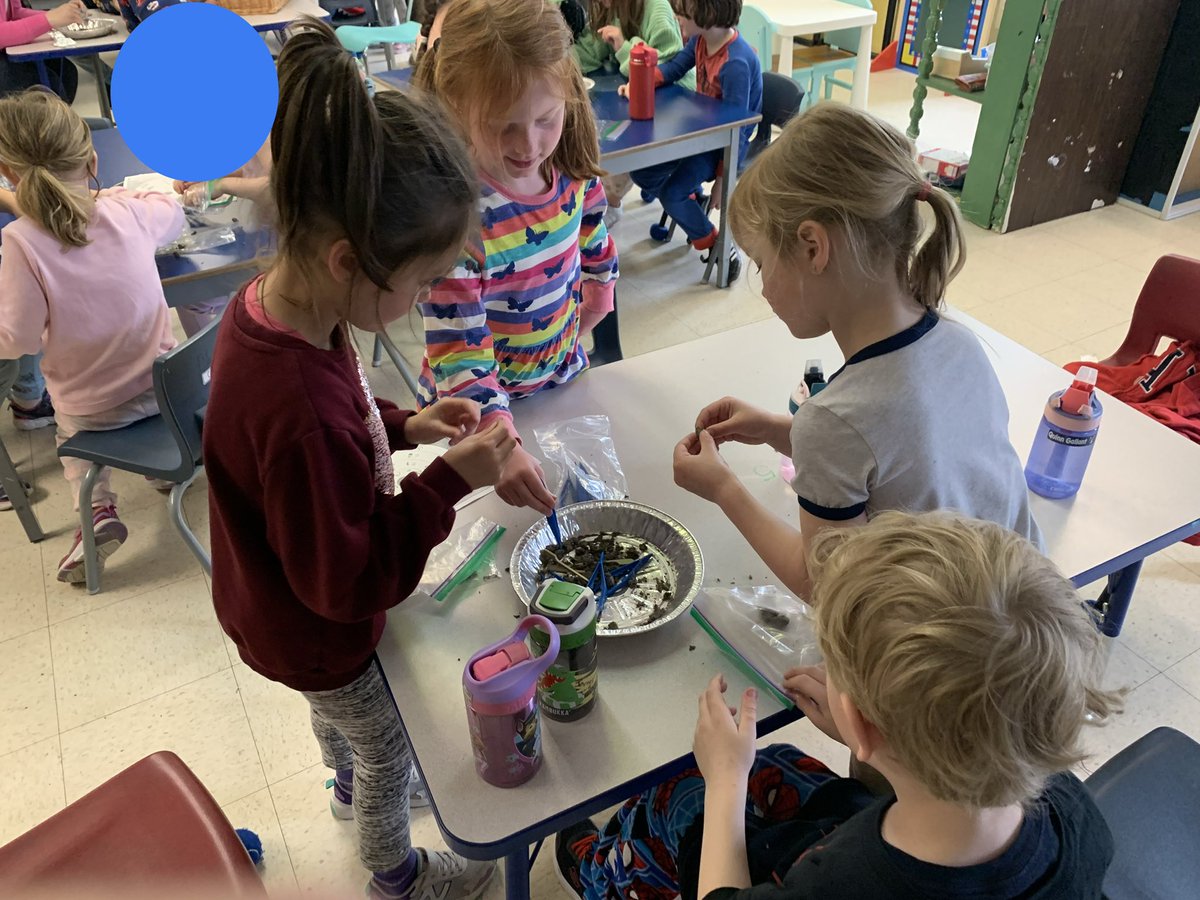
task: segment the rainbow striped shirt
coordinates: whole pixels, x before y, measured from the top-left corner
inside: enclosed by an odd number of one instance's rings
[[[511,419],[509,401],[568,382],[585,369],[589,361],[580,343],[580,307],[601,312],[611,310],[618,269],[617,252],[602,220],[607,207],[600,180],[577,181],[554,172],[551,189],[539,197],[512,197],[484,176],[480,203],[481,239],[470,246],[450,274],[434,285],[429,301],[419,305],[424,322],[426,347],[420,380],[419,404],[426,407],[439,397],[451,395],[475,400],[482,405],[483,428],[497,415]]]

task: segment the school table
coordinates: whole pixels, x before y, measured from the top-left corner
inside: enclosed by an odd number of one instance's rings
[[[865,111],[867,107],[873,28],[878,16],[873,8],[863,8],[841,0],[754,0],[754,4],[773,25],[776,34],[781,38],[779,56],[776,71],[790,78],[793,72],[794,37],[854,28],[860,30],[856,53],[851,105]]]
[[[605,810],[693,763],[690,754],[699,693],[716,671],[725,673],[734,702],[749,682],[689,615],[640,636],[599,639],[599,700],[587,718],[568,723],[542,721],[543,767],[527,784],[507,790],[487,785],[475,772],[460,682],[465,661],[477,650],[510,634],[524,610],[506,575],[481,583],[471,594],[439,603],[417,594],[390,612],[378,655],[448,846],[471,859],[505,858],[508,898],[528,898],[529,847],[572,822]],[[727,393],[781,411],[808,358],[822,358],[827,372],[841,365],[841,354],[831,336],[798,342],[774,319],[590,370],[572,385],[519,401],[514,412],[526,446],[537,454],[534,428],[581,415],[607,414],[632,499],[660,508],[692,530],[704,554],[706,583],[778,583],[716,507],[673,486],[671,452],[703,406]],[[1129,589],[1143,557],[1200,529],[1200,479],[1179,479],[1179,472],[1200,472],[1200,447],[1123,404],[1105,397],[1105,418],[1083,488],[1072,501],[1031,500],[1051,557],[1079,586],[1109,574]],[[950,313],[980,334],[1011,407],[1010,436],[1021,457],[1028,451],[1047,396],[1067,382],[1065,371],[959,312]],[[768,447],[724,446],[722,455],[759,500],[795,524],[797,501],[778,476],[778,455]],[[534,512],[507,507],[492,494],[459,513],[461,525],[483,516],[508,528],[496,551],[496,563],[503,571],[517,540],[538,518]],[[760,737],[799,717],[760,689],[758,730]]]
[[[98,54],[119,50],[130,34],[123,18],[92,10],[91,17],[113,21],[117,29],[111,34],[98,38],[76,41],[75,46],[57,47],[49,34],[34,42],[10,47],[5,50],[11,60],[19,62],[33,62],[37,65],[41,82],[45,86],[50,84],[45,65],[45,60],[90,55],[97,82],[101,114],[109,120],[113,119],[108,93],[104,88],[104,74]],[[326,20],[329,16],[315,0],[289,0],[277,13],[247,15],[242,17],[258,32],[281,31],[302,15],[313,15]]]
[[[735,184],[740,149],[738,137],[740,128],[757,124],[761,115],[742,113],[714,99],[674,85],[660,88],[655,93],[655,117],[647,121],[632,121],[629,117],[628,101],[617,94],[617,87],[625,81],[620,75],[593,75],[596,85],[590,93],[593,110],[600,126],[601,165],[610,174],[619,174],[713,150],[724,151],[724,172],[734,174],[722,179],[722,209],[728,209],[728,200]],[[730,239],[723,215],[715,248],[719,287],[729,286],[728,266]],[[371,74],[372,78],[389,86],[405,89],[411,79],[411,68]]]

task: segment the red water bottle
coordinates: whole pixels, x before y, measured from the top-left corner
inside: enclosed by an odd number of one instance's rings
[[[634,47],[630,53],[629,70],[629,100],[630,118],[634,120],[648,120],[654,118],[655,76],[657,67],[658,51],[643,42]]]

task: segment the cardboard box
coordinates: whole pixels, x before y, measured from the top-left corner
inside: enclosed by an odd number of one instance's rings
[[[952,79],[967,74],[971,74],[985,71],[987,63],[986,59],[977,59],[972,57],[969,50],[949,47],[939,46],[934,53],[932,75]]]
[[[961,151],[944,148],[934,148],[919,155],[918,161],[922,168],[932,176],[931,181],[938,186],[947,187],[962,187],[969,164],[969,155]]]

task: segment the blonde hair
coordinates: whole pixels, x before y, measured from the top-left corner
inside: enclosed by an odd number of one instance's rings
[[[1040,794],[1047,777],[1082,761],[1081,728],[1089,715],[1100,721],[1119,708],[1119,695],[1097,688],[1103,665],[1097,633],[1071,583],[1026,540],[1001,526],[946,513],[910,514],[887,511],[862,528],[826,530],[817,535],[810,552],[817,634],[830,679],[882,733],[891,756],[939,800],[978,808],[1030,803]]]
[[[86,231],[95,206],[94,194],[72,183],[83,170],[94,178],[91,168],[94,152],[90,131],[86,123],[57,95],[35,88],[0,100],[0,161],[13,170],[19,180],[14,194],[23,214],[53,235],[63,246],[80,247],[88,243]]]
[[[735,235],[744,245],[753,235],[766,240],[785,259],[795,253],[800,225],[809,219],[841,233],[851,254],[867,274],[892,265],[900,284],[924,307],[935,310],[942,303],[947,285],[964,265],[966,246],[957,205],[947,193],[931,186],[915,160],[913,144],[894,127],[875,116],[839,103],[820,103],[791,121],[739,180],[730,204],[730,221]],[[921,199],[927,200],[935,219],[928,237],[920,243],[923,229],[919,208]]]
[[[425,54],[416,72],[413,84],[434,94],[451,110],[464,128],[481,127],[489,115],[508,109],[538,77],[547,77],[562,88],[566,105],[562,135],[550,159],[543,164],[543,176],[549,178],[551,167],[577,181],[601,176],[597,128],[583,79],[573,55],[570,30],[557,7],[543,0],[452,0],[447,9],[439,42]]]

